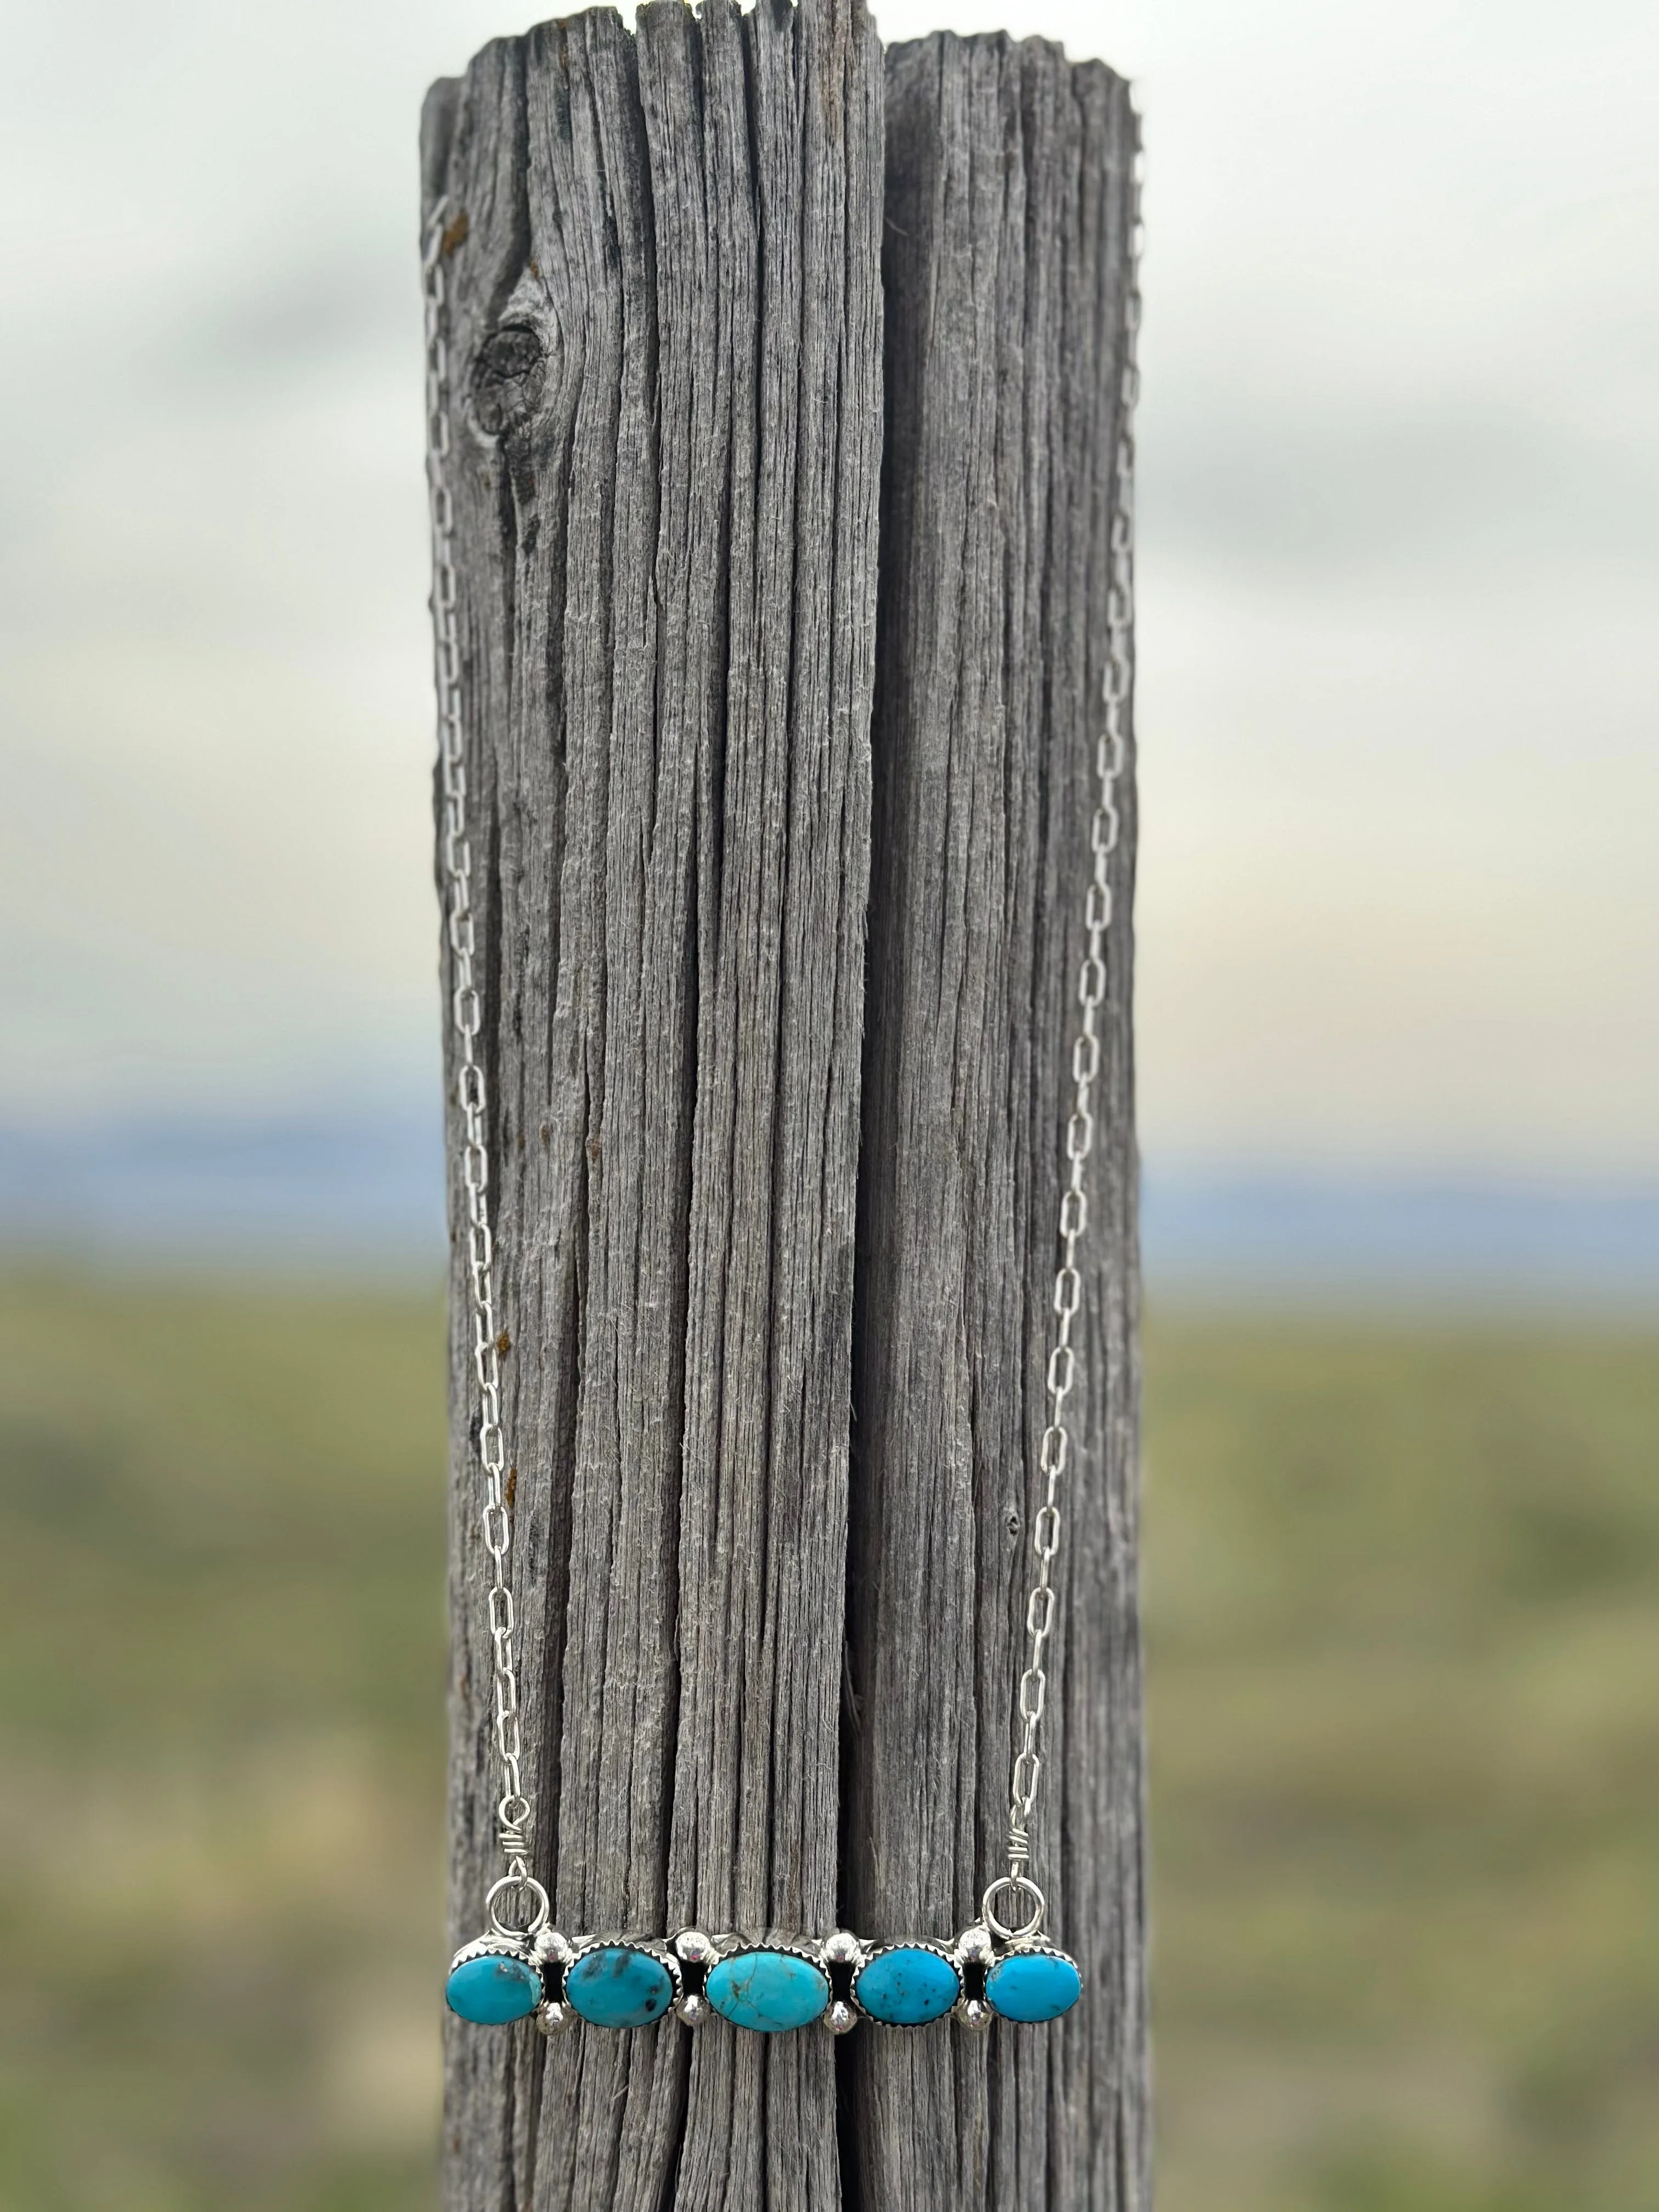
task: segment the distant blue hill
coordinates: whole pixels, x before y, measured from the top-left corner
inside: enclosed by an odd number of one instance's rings
[[[1602,1304],[1659,1309],[1659,1190],[1605,1190],[1426,1178],[1305,1178],[1249,1173],[1184,1176],[1149,1172],[1143,1195],[1143,1239],[1149,1291],[1224,1297],[1251,1295],[1492,1304]]]
[[[336,1119],[141,1120],[62,1132],[0,1127],[0,1244],[32,1252],[138,1261],[437,1273],[445,1239],[441,1121],[436,1108],[428,1113],[365,1112]]]
[[[123,1262],[435,1277],[444,1244],[441,1125],[437,1113],[398,1110],[317,1120],[136,1121],[84,1129],[0,1128],[0,1251]],[[1143,1199],[1143,1239],[1150,1294],[1204,1297],[1601,1304],[1659,1309],[1659,1190],[1597,1191],[1416,1179],[1395,1180],[1161,1171],[1149,1170]]]

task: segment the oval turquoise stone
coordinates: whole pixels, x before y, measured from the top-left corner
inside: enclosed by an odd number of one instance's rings
[[[479,2024],[501,2024],[528,2016],[543,2000],[540,1973],[524,1960],[507,1955],[483,1955],[465,1961],[452,1969],[446,1987],[446,2001],[450,2009],[465,2020]]]
[[[594,2026],[615,2029],[631,2029],[648,2026],[668,2012],[674,1993],[672,1974],[662,1960],[647,1952],[626,1945],[611,1945],[582,1953],[566,1970],[563,1979],[564,1997],[580,2017]]]
[[[780,1951],[757,1949],[721,1960],[709,1969],[704,1986],[712,2008],[737,2027],[772,2033],[802,2027],[820,2017],[829,2002],[830,1985],[826,1974],[809,1960]]]
[[[994,2011],[1006,2020],[1027,2023],[1046,2022],[1061,2015],[1075,2004],[1081,1993],[1081,1975],[1074,1962],[1063,1953],[1046,1950],[1008,1954],[997,1961],[987,1973],[986,1996]]]
[[[936,2021],[952,2009],[961,1993],[959,1976],[949,1960],[922,1946],[895,1946],[878,1951],[858,1973],[853,1988],[859,2004],[876,2021],[896,2026],[916,2026]]]

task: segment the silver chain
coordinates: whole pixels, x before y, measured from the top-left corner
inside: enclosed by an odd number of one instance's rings
[[[1061,1540],[1060,1488],[1071,1452],[1066,1404],[1077,1380],[1073,1334],[1081,1306],[1082,1281],[1076,1259],[1090,1215],[1085,1174],[1096,1141],[1094,1094],[1102,1060],[1097,1017],[1108,990],[1104,950],[1114,905],[1109,866],[1121,830],[1115,790],[1125,763],[1132,679],[1133,575],[1134,411],[1139,394],[1137,343],[1139,320],[1140,162],[1137,149],[1131,175],[1129,257],[1109,555],[1103,720],[1095,750],[1095,803],[1089,835],[1092,865],[1084,908],[1086,940],[1076,993],[1082,1016],[1072,1054],[1073,1102],[1063,1147],[1068,1174],[1060,1207],[1059,1236],[1061,1254],[1051,1297],[1055,1325],[1044,1379],[1049,1413],[1038,1454],[1045,1498],[1035,1518],[1031,1541],[1038,1568],[1026,1606],[1027,1662],[1018,1686],[1018,1741],[1011,1778],[1007,1876],[992,1887],[1022,1893],[1033,1900],[1039,1925],[1044,1907],[1042,1893],[1029,1878],[1031,1820],[1042,1771],[1040,1735],[1048,1688],[1044,1655],[1053,1632],[1056,1594],[1051,1577]]]
[[[451,438],[445,258],[447,204],[441,201],[428,226],[422,261],[425,308],[427,436],[443,825],[440,839],[457,1065],[456,1095],[465,1127],[460,1158],[467,1212],[467,1260],[479,1415],[477,1447],[484,1486],[481,1535],[494,1567],[487,1611],[493,1650],[495,1732],[503,1779],[496,1823],[507,1873],[496,1887],[530,1886],[530,1804],[523,1788],[514,1604],[507,1573],[512,1540],[500,1406],[500,1344],[495,1309],[485,1075],[477,1053],[482,1010],[477,982],[452,495],[447,477]],[[1048,1689],[1045,1655],[1053,1631],[1056,1594],[1051,1577],[1061,1540],[1060,1487],[1071,1452],[1066,1405],[1077,1381],[1073,1332],[1082,1304],[1078,1253],[1089,1221],[1085,1173],[1096,1136],[1093,1097],[1102,1060],[1097,1016],[1106,995],[1105,941],[1112,915],[1110,863],[1121,834],[1115,789],[1125,763],[1133,663],[1134,411],[1139,389],[1140,185],[1138,154],[1131,183],[1130,252],[1109,550],[1103,720],[1095,750],[1096,799],[1089,836],[1093,866],[1084,907],[1086,942],[1077,984],[1081,1020],[1072,1052],[1073,1098],[1064,1142],[1068,1176],[1059,1213],[1060,1257],[1051,1301],[1056,1325],[1044,1377],[1049,1412],[1038,1455],[1046,1489],[1031,1536],[1038,1571],[1026,1605],[1027,1662],[1017,1687],[1019,1738],[1011,1778],[1007,1876],[993,1884],[986,1905],[1006,1887],[1036,1899],[1034,1926],[1041,1926],[1044,1899],[1030,1878],[1030,1825],[1043,1765],[1039,1747]]]
[[[494,1243],[490,1223],[487,1086],[477,1045],[483,1012],[476,976],[471,854],[468,826],[457,580],[453,556],[454,507],[447,472],[452,447],[445,264],[448,205],[441,200],[430,220],[422,256],[426,356],[427,447],[442,818],[440,842],[456,1057],[456,1097],[464,1125],[459,1162],[466,1205],[466,1252],[474,1367],[479,1394],[477,1449],[483,1481],[481,1536],[492,1564],[487,1620],[493,1646],[494,1728],[503,1784],[495,1814],[507,1875],[495,1889],[522,1885],[536,1891],[529,1863],[531,1806],[523,1788],[521,1735],[514,1644],[515,1613],[508,1577],[513,1521],[504,1485],[505,1450],[500,1403],[500,1351],[494,1292]]]

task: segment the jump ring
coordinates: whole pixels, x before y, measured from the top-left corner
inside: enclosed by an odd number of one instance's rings
[[[511,1942],[531,1942],[548,1925],[550,1915],[550,1902],[546,1890],[538,1880],[527,1875],[508,1875],[494,1882],[484,1900],[492,1931],[497,1936]],[[534,1911],[529,1923],[521,1929],[506,1923],[497,1909],[496,1900],[502,1892],[511,1889],[529,1894],[534,1899]]]
[[[1041,1932],[1046,1915],[1046,1901],[1042,1890],[1028,1875],[1006,1875],[993,1881],[983,1895],[981,1918],[994,1936],[1002,1942],[1019,1942],[1028,1940]],[[1023,1923],[1013,1927],[1003,1922],[994,1911],[994,1902],[1004,1891],[1011,1891],[1031,1901],[1030,1917]]]

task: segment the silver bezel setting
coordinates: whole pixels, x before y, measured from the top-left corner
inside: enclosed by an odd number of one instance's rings
[[[763,2034],[797,2033],[823,2024],[835,2000],[830,1972],[822,1954],[823,1943],[793,1936],[770,1935],[757,1938],[727,1932],[715,1938],[716,1956],[708,1961],[704,1989],[715,1966],[738,1957],[757,1954],[779,1954],[797,1958],[813,1967],[822,1977],[825,1984],[825,2002],[819,2011],[797,2030],[764,2030],[746,2028],[727,2018],[709,1998],[710,2013],[739,2033]]]
[[[1021,1956],[1038,1955],[1059,1958],[1070,1964],[1078,1973],[1080,1984],[1083,1978],[1081,1966],[1073,1955],[1046,1938],[1038,1937],[1000,1948],[994,1959],[988,1963],[988,1970],[1008,1959]]]
[[[965,1978],[956,1944],[927,1937],[923,1939],[902,1939],[863,1947],[863,1956],[853,1974],[850,1985],[853,2003],[859,2016],[875,2026],[906,2033],[926,2030],[952,2016],[966,1997]],[[956,1996],[944,2010],[927,2021],[908,2022],[885,2021],[870,2010],[857,1995],[858,1980],[863,1968],[881,1956],[898,1951],[925,1951],[940,1958],[951,1967],[957,1984]]]
[[[494,1934],[488,1934],[460,1947],[453,1956],[445,1976],[445,2013],[469,2027],[492,2028],[517,2027],[527,2022],[538,2022],[545,2001],[542,1967],[528,1942],[515,1942]],[[456,2012],[447,2001],[447,1983],[460,1966],[481,1958],[509,1958],[528,1968],[536,1977],[540,1995],[535,2005],[510,2021],[501,2022],[476,2022]]]
[[[627,2033],[642,2032],[640,2028],[608,2028],[585,2018],[568,1995],[569,1975],[585,1957],[608,1950],[624,1950],[643,1954],[665,1968],[672,1982],[670,2003],[655,2021],[642,2024],[643,2027],[657,2027],[668,2019],[678,2017],[684,1986],[680,1961],[668,1942],[652,1936],[608,1935],[580,1938],[569,1948],[570,1956],[563,1961],[561,2003],[580,2025],[604,2033]]]
[[[777,1953],[800,1958],[823,1972],[827,1972],[822,1954],[822,1941],[790,1935],[767,1934],[758,1936],[727,1932],[715,1939],[715,1954],[707,1962],[709,1969],[732,1958],[752,1952]]]
[[[996,2018],[1012,2027],[1047,2027],[1066,2016],[1065,2013],[1053,2014],[1047,2021],[1021,2022],[998,2010],[990,1998],[989,1987],[990,1975],[995,1967],[1012,1959],[1027,1956],[1041,1956],[1061,1960],[1071,1966],[1078,1977],[1079,1994],[1066,2011],[1070,2013],[1082,2000],[1085,1980],[1080,1964],[1073,1954],[1041,1936],[1001,1947],[987,1968],[986,2004]]]
[[[446,1975],[446,1981],[462,1965],[482,1957],[511,1957],[538,1972],[541,1964],[529,1943],[514,1942],[494,1935],[487,1935],[460,1947],[453,1956]]]

